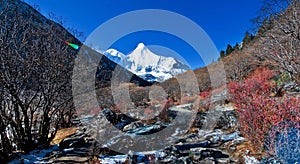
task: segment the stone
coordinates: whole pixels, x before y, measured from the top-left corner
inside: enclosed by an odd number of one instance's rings
[[[239,139],[239,132],[235,132],[230,134],[225,134],[221,136],[221,140],[224,142],[225,142],[237,139],[238,137]]]
[[[236,131],[238,126],[238,122],[237,118],[238,114],[237,111],[233,110],[229,111],[227,111],[223,112],[223,113],[219,119],[215,128],[216,128],[228,131]]]
[[[215,160],[217,161],[216,162],[219,164],[228,164],[230,160],[229,158],[219,158]]]
[[[89,159],[97,158],[93,161],[98,161],[106,163],[114,162],[127,163],[189,163],[206,163],[210,164],[219,163],[239,163],[244,160],[242,153],[235,155],[235,153],[242,149],[240,147],[246,140],[240,136],[237,128],[236,111],[232,110],[226,109],[221,109],[214,111],[222,114],[216,126],[212,129],[203,129],[202,125],[207,124],[209,113],[205,112],[201,112],[197,113],[196,118],[190,131],[178,127],[171,132],[167,139],[174,142],[169,146],[163,147],[159,150],[151,152],[142,152],[147,146],[153,144],[143,138],[136,140],[129,141],[127,137],[115,135],[111,135],[111,140],[100,143],[94,137],[91,133],[93,131],[87,126],[91,124],[81,127],[85,124],[77,125],[83,130],[76,130],[75,134],[68,136],[62,140],[57,151],[48,156],[52,163],[61,162],[71,163],[75,160],[85,162]],[[112,124],[119,129],[128,134],[129,136],[154,134],[162,129],[166,130],[170,124],[158,119],[154,119],[150,121],[138,121],[121,113],[117,113],[113,112],[109,109],[105,109],[96,116],[87,116],[82,120],[88,123],[93,122],[92,126],[97,124],[97,128],[104,129],[108,124]],[[113,151],[108,148],[115,146],[113,141],[123,141],[125,147],[137,141],[141,148],[141,152],[135,152],[131,154],[119,154],[117,148]],[[170,119],[180,116],[189,116],[192,113],[188,106],[182,106],[183,110],[179,107],[168,110]],[[183,125],[187,125],[186,120],[179,120]],[[94,123],[93,120],[99,117],[101,118]],[[41,163],[46,163],[50,161],[42,160]],[[109,135],[113,132],[109,130]],[[157,139],[153,142],[159,142]],[[172,119],[171,124],[175,121]]]
[[[140,127],[133,129],[129,129],[125,132],[132,134],[139,135],[146,135],[155,133],[161,130],[166,127],[167,127],[167,124],[153,124],[149,125],[141,126]]]
[[[216,164],[216,163],[213,158],[206,158],[202,160],[197,162],[197,163],[206,164]]]
[[[139,122],[133,122],[129,124],[125,126],[124,125],[123,131],[126,131],[124,132],[131,130],[139,128],[143,126],[143,123]]]
[[[84,145],[85,143],[85,141],[83,137],[79,137],[77,138],[67,138],[62,141],[59,145],[59,148],[62,149],[66,149],[76,147],[80,147]]]
[[[75,163],[73,162],[80,163],[89,163],[89,159],[90,159],[89,157],[85,157],[71,156],[63,156],[65,157],[60,157],[55,159],[53,162],[54,163],[67,163],[68,160],[71,164],[72,162]]]
[[[191,144],[187,144],[177,145],[174,146],[177,150],[182,151],[190,150],[190,149],[202,147],[208,147],[209,143],[208,141],[203,141],[203,142]]]

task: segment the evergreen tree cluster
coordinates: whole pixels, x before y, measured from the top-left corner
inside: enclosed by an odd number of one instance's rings
[[[236,43],[233,47],[231,44],[228,44],[226,50],[224,50],[220,51],[220,58],[223,58],[229,55],[234,51],[239,50],[246,46],[248,44],[253,40],[255,36],[247,31],[248,32],[246,32],[241,44]]]

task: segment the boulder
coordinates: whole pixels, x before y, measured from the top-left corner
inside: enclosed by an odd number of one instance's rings
[[[59,148],[62,149],[67,149],[71,148],[82,147],[85,143],[85,141],[83,137],[77,137],[75,138],[68,138],[64,139],[61,143],[60,141]]]
[[[124,132],[131,130],[139,128],[143,126],[144,124],[139,121],[135,122],[133,122],[125,126],[124,125],[123,131],[126,131]]]

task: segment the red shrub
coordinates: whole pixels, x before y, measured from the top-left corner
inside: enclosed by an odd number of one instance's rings
[[[199,108],[198,111],[208,111],[210,109],[211,103],[211,94],[212,94],[210,90],[208,91],[206,91],[200,92],[199,96],[200,96]]]
[[[199,96],[200,94],[200,98],[203,98],[201,99],[206,98],[211,95],[211,91],[202,91],[204,92],[200,92]]]
[[[253,143],[258,149],[258,150],[262,150],[266,141],[266,135],[272,126],[276,125],[285,120],[289,120],[299,122],[300,104],[300,98],[282,98],[270,97],[270,93],[275,88],[274,83],[272,83],[270,79],[273,77],[273,72],[265,68],[261,68],[256,70],[249,78],[242,82],[233,82],[228,85],[232,98],[232,100],[235,104],[237,108],[239,115],[240,129],[241,133]],[[268,147],[269,151],[272,149]],[[275,153],[271,151],[270,153]]]

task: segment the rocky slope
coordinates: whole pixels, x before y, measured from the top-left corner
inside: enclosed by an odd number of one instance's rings
[[[141,150],[145,150],[153,145],[147,140],[140,140],[131,142],[122,135],[117,135],[109,137],[111,141],[102,141],[96,140],[95,133],[91,133],[93,128],[99,128],[97,124],[98,121],[104,122],[100,118],[104,118],[108,120],[119,130],[129,135],[138,136],[146,136],[150,134],[154,134],[173,124],[175,119],[179,115],[183,116],[181,121],[186,125],[185,115],[192,115],[191,104],[187,104],[168,108],[167,115],[170,120],[166,122],[158,117],[153,122],[136,120],[121,113],[115,113],[108,109],[105,109],[97,115],[90,115],[82,117],[73,121],[79,125],[73,135],[68,134],[59,144],[54,146],[47,150],[37,150],[28,155],[21,156],[20,159],[12,162],[25,161],[30,161],[52,163],[86,163],[90,162],[95,163],[250,163],[257,163],[257,154],[252,154],[251,144],[245,138],[241,137],[237,129],[238,125],[237,118],[237,114],[234,108],[229,104],[223,106],[219,105],[209,112],[198,112],[192,126],[188,131],[178,128],[168,136],[165,137],[173,143],[157,149],[145,151],[130,151],[124,154],[113,151],[107,147],[122,148],[115,144],[121,140],[127,141],[127,146],[134,145],[137,141]],[[216,113],[220,116],[214,125],[207,129],[205,126],[210,118],[211,113]],[[102,128],[108,125],[101,125]],[[109,133],[113,134],[113,131],[109,131]]]
[[[242,137],[238,129],[239,125],[237,118],[238,116],[233,104],[225,104],[222,105],[218,104],[212,110],[205,112],[198,111],[190,129],[184,130],[178,126],[175,131],[160,139],[166,139],[172,143],[158,149],[143,151],[160,142],[160,140],[153,140],[157,143],[153,143],[146,139],[136,140],[137,136],[145,136],[157,133],[174,124],[175,120],[179,117],[179,122],[183,122],[183,125],[187,126],[185,118],[192,114],[192,104],[181,105],[168,108],[166,112],[168,120],[158,116],[149,121],[135,119],[135,114],[130,117],[122,113],[114,112],[108,108],[103,110],[97,114],[85,115],[72,121],[78,126],[73,128],[60,130],[51,147],[49,148],[39,148],[26,155],[19,154],[19,158],[10,163],[31,163],[35,162],[42,163],[122,163],[189,163],[230,163],[265,164],[270,163],[279,164],[284,163],[280,160],[273,157],[266,157],[268,154],[258,154],[253,145],[246,138]],[[300,88],[294,83],[286,83],[283,87],[286,96],[299,96]],[[225,90],[216,94],[212,98],[212,102],[220,102],[220,99],[228,98]],[[139,141],[138,148],[133,148],[141,151],[129,151],[125,153],[121,153],[123,147],[129,147]],[[102,131],[106,126],[114,125],[115,129],[110,130],[106,133]],[[122,135],[115,135],[114,131],[118,131],[131,137],[127,138]],[[211,125],[211,119],[213,115],[218,116],[216,120]],[[98,134],[103,135],[99,141],[94,129]],[[118,145],[118,141],[124,141],[125,145]],[[108,148],[118,149],[121,151],[114,151]],[[105,136],[109,138],[101,140]],[[132,136],[133,141],[129,141]],[[100,122],[104,124],[96,124]]]

